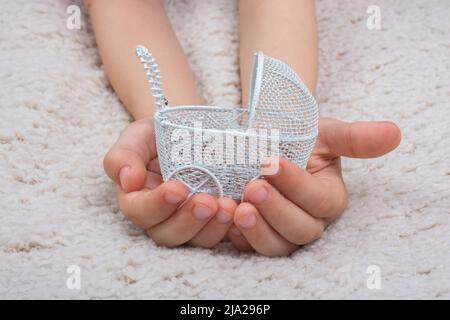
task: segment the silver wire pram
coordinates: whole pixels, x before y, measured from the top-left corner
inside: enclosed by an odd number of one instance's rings
[[[154,117],[155,122],[156,142],[162,177],[166,181],[174,178],[184,183],[192,194],[203,192],[220,196],[227,196],[239,200],[247,183],[261,176],[261,171],[267,157],[282,156],[305,169],[318,134],[318,106],[313,96],[301,80],[289,66],[260,52],[255,53],[251,81],[248,108],[211,106],[170,106],[162,91],[159,67],[150,52],[143,46],[139,45],[136,49],[136,53],[145,69],[148,79],[151,84],[157,110]]]

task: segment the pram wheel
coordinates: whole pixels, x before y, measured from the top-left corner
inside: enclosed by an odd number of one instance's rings
[[[203,192],[212,194],[217,195],[221,197],[223,196],[223,189],[221,184],[215,175],[209,170],[203,167],[198,166],[194,165],[185,165],[177,168],[168,175],[167,180],[174,179],[179,181],[186,185],[190,192],[190,196],[196,193],[201,193]]]

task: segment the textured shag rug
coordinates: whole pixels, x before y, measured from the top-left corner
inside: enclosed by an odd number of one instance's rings
[[[241,254],[225,243],[212,250],[183,247],[175,249],[159,248],[120,214],[116,203],[114,188],[102,170],[102,157],[130,120],[108,83],[98,56],[94,39],[87,17],[83,16],[81,30],[66,29],[68,0],[26,1],[2,0],[0,7],[0,298],[325,298],[450,298],[450,18],[450,7],[447,0],[422,0],[376,1],[381,10],[381,30],[369,30],[366,25],[370,0],[318,1],[317,9],[320,34],[320,87],[318,95],[322,115],[333,116],[345,120],[392,119],[402,128],[403,140],[397,151],[385,157],[373,160],[344,160],[344,172],[350,195],[350,205],[344,216],[328,229],[320,240],[285,258],[267,258],[251,254]],[[235,105],[240,103],[238,65],[237,2],[228,0],[208,1],[167,1],[168,11],[194,70],[202,93],[209,103]],[[77,265],[81,271],[81,290],[67,288],[68,266]],[[378,266],[381,283],[379,290],[367,285],[371,265]]]

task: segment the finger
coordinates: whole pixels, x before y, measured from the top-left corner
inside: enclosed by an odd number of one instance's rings
[[[215,218],[210,220],[202,230],[191,240],[189,242],[190,245],[203,247],[206,248],[212,248],[224,238],[233,222],[233,218],[234,212],[237,206],[236,202],[230,198],[222,197],[217,200],[219,207]]]
[[[286,256],[295,250],[298,246],[290,242],[282,237],[273,229],[269,225],[259,213],[257,209],[252,204],[244,202],[239,205],[238,206],[235,212],[234,223],[245,237],[253,248],[259,253],[268,256]]]
[[[164,182],[162,177],[160,174],[148,171],[147,172],[147,177],[144,184],[143,189],[147,189],[152,190],[156,188]]]
[[[151,159],[147,166],[147,169],[151,172],[152,172],[160,174],[161,170],[159,160],[159,158],[155,158]]]
[[[216,199],[208,194],[195,194],[182,207],[166,220],[148,230],[149,236],[159,245],[169,247],[173,247],[178,246],[187,242],[195,236],[208,222],[216,213],[219,207]]]
[[[117,187],[117,195],[119,206],[124,215],[130,219],[134,223],[145,230],[165,220],[176,211],[179,206],[185,201],[188,195],[189,191],[183,183],[176,181],[169,181],[161,184],[153,190],[139,191],[135,191],[128,193],[124,192],[120,187]]]
[[[399,128],[393,123],[388,121],[358,122],[348,123],[328,118],[324,118],[319,121],[319,141],[323,142],[328,154],[335,156],[342,156],[358,158],[371,158],[381,156],[391,151],[397,147],[401,140],[401,134]]]
[[[248,241],[243,235],[239,229],[234,225],[232,225],[229,230],[227,234],[229,239],[231,242],[239,251],[248,252],[254,251],[253,247],[252,247]]]
[[[319,238],[324,228],[324,223],[321,219],[316,219],[307,213],[295,204],[281,195],[277,190],[264,180],[256,180],[248,185],[245,190],[245,200],[251,202],[271,227],[275,230],[284,238],[290,242],[299,245],[307,244]]]
[[[131,124],[123,131],[118,140],[112,147],[106,155],[103,162],[105,171],[112,180],[122,187],[125,192],[135,191],[141,189],[145,182],[147,169],[146,168],[150,160],[156,157],[156,151],[154,145],[154,131],[151,119],[142,119]]]
[[[323,172],[314,176],[307,171],[299,167],[293,163],[283,158],[276,158],[278,169],[276,174],[265,176],[265,179],[286,198],[296,205],[300,207],[309,214],[317,218],[332,217],[337,215],[345,209],[347,205],[347,193],[340,171],[340,166],[330,166],[323,169],[327,173]],[[257,192],[257,186],[263,187],[261,183],[247,187],[253,191],[248,193],[251,200],[252,198],[252,192]]]

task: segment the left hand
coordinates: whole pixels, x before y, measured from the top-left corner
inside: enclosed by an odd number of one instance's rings
[[[348,196],[341,172],[341,156],[356,158],[372,158],[381,156],[393,150],[399,145],[401,138],[400,130],[396,125],[390,122],[361,122],[347,123],[327,118],[321,118],[319,122],[319,136],[305,171],[285,159],[279,158],[279,170],[275,175],[265,176],[265,180],[257,180],[248,184],[244,192],[245,201],[237,207],[234,216],[234,226],[229,230],[228,235],[233,244],[242,251],[254,250],[261,254],[268,256],[283,256],[288,255],[294,251],[301,245],[307,244],[319,238],[326,227],[340,216],[347,206],[348,202]]]

